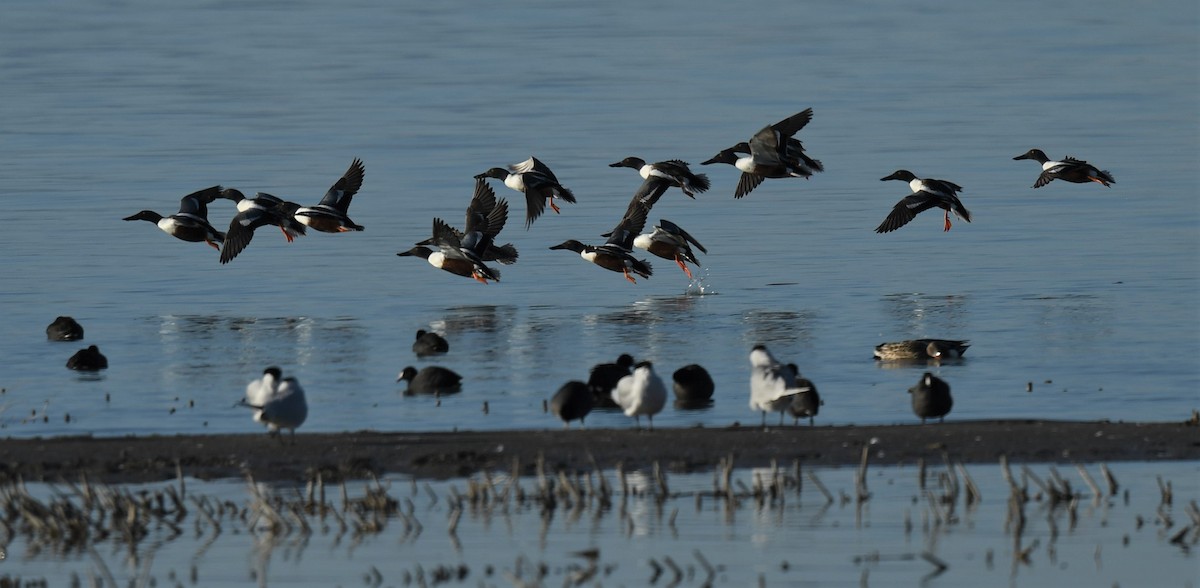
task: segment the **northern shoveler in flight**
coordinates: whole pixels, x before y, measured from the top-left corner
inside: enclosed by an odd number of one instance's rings
[[[705,174],[696,174],[691,171],[687,162],[680,160],[668,160],[650,164],[638,157],[627,157],[620,161],[609,165],[609,167],[627,167],[638,171],[643,180],[665,183],[670,186],[679,187],[686,196],[694,199],[696,193],[702,193],[710,188],[710,182]]]
[[[485,262],[494,261],[507,265],[515,263],[520,255],[513,244],[495,245],[494,239],[507,223],[508,205],[506,200],[496,198],[493,190],[483,179],[476,179],[473,196],[466,213],[466,232],[460,231],[456,228],[445,225],[459,241],[461,246],[476,250],[481,260]],[[436,236],[417,243],[417,246],[436,245]]]
[[[777,123],[763,128],[747,142],[742,142],[723,150],[702,164],[724,163],[732,165],[742,172],[734,194],[734,198],[741,198],[748,194],[767,178],[811,177],[812,173],[824,171],[821,162],[807,156],[800,141],[792,136],[810,122],[813,114],[812,109],[808,108]],[[745,152],[747,156],[738,156]]]
[[[207,205],[222,195],[224,187],[217,185],[184,196],[180,201],[179,212],[165,217],[159,213],[149,210],[143,210],[133,215],[124,218],[125,221],[145,220],[156,224],[161,230],[181,240],[189,242],[206,242],[215,249],[220,250],[220,244],[225,240],[225,234],[215,229],[207,220]]]
[[[356,157],[348,169],[327,192],[317,205],[310,207],[300,207],[293,214],[295,219],[309,227],[320,232],[333,233],[356,231],[361,231],[365,228],[353,222],[348,216],[348,208],[353,197],[361,187],[365,172],[363,162]]]
[[[576,203],[573,193],[562,185],[549,167],[532,155],[529,159],[509,166],[505,168],[493,167],[481,174],[476,175],[475,179],[490,178],[500,179],[508,188],[525,194],[527,206],[526,226],[527,230],[543,212],[547,204],[558,214],[561,209],[553,202],[556,197],[571,203]]]
[[[896,180],[907,181],[913,193],[900,200],[886,218],[876,229],[876,233],[885,233],[897,230],[914,219],[918,213],[937,207],[945,210],[944,231],[949,231],[951,227],[949,217],[950,211],[967,222],[971,221],[970,213],[955,194],[964,188],[954,183],[942,180],[917,178],[913,173],[907,170],[898,170],[892,174],[881,179],[881,181]]]
[[[220,264],[228,263],[245,249],[253,238],[255,229],[264,226],[271,225],[279,227],[288,242],[292,242],[294,237],[306,235],[306,225],[297,220],[294,215],[300,208],[299,204],[281,199],[275,196],[260,192],[251,198],[247,198],[238,190],[226,189],[221,197],[235,201],[239,212],[232,219],[221,249]]]
[[[695,278],[684,262],[690,262],[698,267],[701,265],[691,248],[692,244],[701,251],[707,253],[706,249],[686,231],[677,225],[665,219],[660,219],[659,224],[655,226],[653,232],[639,235],[633,241],[634,247],[643,249],[661,258],[675,261],[678,265],[691,280]]]
[[[569,240],[551,247],[552,250],[569,250],[578,253],[583,259],[608,270],[623,273],[626,279],[633,283],[637,283],[630,272],[648,279],[652,273],[651,265],[647,261],[636,259],[631,253],[633,241],[645,225],[647,210],[644,206],[630,204],[630,209],[613,230],[608,233],[609,237],[605,244],[597,246],[586,245],[576,240]],[[665,190],[666,186],[660,188]]]
[[[1073,183],[1081,183],[1096,182],[1108,187],[1116,181],[1107,170],[1101,170],[1085,161],[1066,156],[1062,161],[1051,160],[1041,149],[1031,149],[1026,153],[1012,158],[1016,160],[1032,159],[1042,164],[1042,171],[1032,188],[1039,188],[1057,179]]]
[[[499,282],[500,272],[484,264],[484,257],[489,255],[502,263],[514,263],[518,254],[511,244],[500,247],[493,247],[494,238],[503,228],[507,220],[508,208],[507,201],[495,198],[494,193],[484,180],[477,178],[474,194],[467,210],[465,231],[459,232],[439,218],[433,219],[433,236],[407,251],[396,255],[422,257],[435,267],[460,276],[469,277],[486,284],[490,280]],[[425,245],[436,245],[440,251],[431,251]]]

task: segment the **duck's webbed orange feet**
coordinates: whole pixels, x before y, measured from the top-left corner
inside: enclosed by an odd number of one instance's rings
[[[678,255],[675,257],[675,261],[682,270],[690,279],[694,279],[693,275],[682,259]]]
[[[626,279],[632,283],[636,284],[636,280],[630,275],[627,269],[623,269],[625,270],[622,270],[624,275]]]

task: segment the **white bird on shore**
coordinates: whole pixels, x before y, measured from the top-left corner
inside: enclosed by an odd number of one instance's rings
[[[667,390],[662,380],[653,370],[651,362],[643,361],[634,366],[631,374],[620,379],[612,393],[612,399],[624,412],[626,416],[634,417],[640,429],[640,415],[646,415],[649,419],[649,429],[653,431],[653,415],[659,412],[664,408],[667,398]]]
[[[810,387],[798,385],[795,371],[774,358],[764,345],[756,345],[752,350],[749,357],[752,367],[750,379],[750,400],[749,405],[752,410],[762,411],[762,426],[765,427],[766,412],[780,412],[780,425],[783,425],[783,414],[791,405],[796,395],[811,390]]]
[[[254,420],[264,423],[271,435],[279,435],[281,429],[290,429],[294,443],[295,431],[306,420],[308,409],[304,390],[294,377],[283,378],[280,368],[273,366],[267,368],[260,379],[253,380],[247,385],[245,398],[238,404],[251,408]]]

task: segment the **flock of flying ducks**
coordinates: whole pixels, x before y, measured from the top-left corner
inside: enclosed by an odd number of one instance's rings
[[[257,228],[276,225],[289,243],[310,228],[326,234],[364,230],[347,216],[350,202],[362,185],[365,168],[357,157],[316,206],[303,206],[260,192],[249,198],[236,189],[213,186],[182,197],[179,212],[166,217],[146,209],[124,219],[153,221],[162,231],[187,242],[205,242],[220,251],[220,263],[228,263],[248,246]],[[495,243],[508,219],[508,201],[497,197],[486,180],[495,179],[526,197],[525,227],[529,229],[548,207],[560,213],[556,200],[573,204],[577,199],[544,162],[533,157],[505,168],[495,167],[477,175],[462,231],[434,217],[431,237],[396,255],[419,257],[438,269],[484,283],[500,280],[500,271],[487,263],[514,264],[520,255],[511,243]],[[707,176],[692,172],[687,162],[675,159],[650,163],[634,156],[609,165],[635,169],[643,179],[618,223],[598,246],[571,239],[549,249],[573,251],[586,261],[622,275],[631,282],[653,275],[650,263],[633,255],[634,247],[675,262],[689,278],[693,276],[687,264],[701,266],[692,248],[708,251],[684,229],[663,218],[650,233],[642,233],[652,206],[673,186],[690,198],[711,188]],[[637,363],[624,354],[617,363],[595,366],[590,382],[570,381],[559,390],[547,407],[565,423],[584,419],[594,406],[616,406],[638,421],[645,415],[653,428],[653,416],[662,410],[667,400],[666,386],[648,361]],[[824,169],[821,162],[809,156],[795,135],[813,119],[810,107],[756,132],[751,138],[724,149],[700,164],[728,163],[741,172],[733,198],[744,198],[766,179],[808,178]],[[811,381],[801,377],[795,364],[783,365],[761,344],[751,351],[751,408],[765,414],[790,412],[794,418],[814,418],[823,403]],[[950,181],[920,177],[902,168],[880,180],[906,181],[912,193],[899,200],[875,232],[888,233],[906,225],[922,212],[936,208],[944,210],[944,231],[951,230],[950,213],[969,223],[972,216],[957,195],[964,188]],[[273,432],[299,427],[308,415],[303,389],[294,378],[282,378],[279,368],[273,366],[249,385],[242,403]],[[1116,181],[1110,173],[1071,156],[1055,161],[1036,148],[1012,159],[1031,159],[1042,165],[1034,189],[1056,180],[1109,186]],[[922,339],[880,344],[874,354],[880,360],[920,360],[962,356],[968,346],[966,341]],[[910,391],[914,413],[922,419],[945,417],[952,405],[948,384],[927,371]],[[431,366],[418,370],[409,366],[398,376],[412,394],[457,392],[462,378],[446,368]],[[697,394],[702,402],[712,398],[712,380],[702,367],[692,365],[675,372],[676,397],[683,399]],[[207,220],[207,206],[217,199],[233,200],[238,210],[226,232],[217,231]],[[434,333],[419,333],[414,352],[444,353],[446,341],[422,342]]]
[[[365,167],[358,158],[315,206],[304,206],[261,192],[250,198],[236,189],[213,186],[182,197],[178,213],[167,216],[146,209],[124,219],[154,222],[161,230],[186,242],[205,242],[220,251],[220,263],[228,263],[248,246],[256,229],[269,225],[279,227],[288,242],[312,229],[332,233],[364,230],[347,216],[350,202],[362,185]],[[475,185],[462,231],[435,217],[431,237],[396,255],[419,257],[438,269],[485,283],[500,280],[500,271],[486,263],[513,264],[519,255],[512,243],[499,245],[494,241],[507,222],[508,202],[496,196],[486,180],[495,179],[526,197],[525,227],[529,229],[548,207],[560,213],[556,200],[574,204],[575,194],[563,185],[545,163],[533,157],[505,168],[495,167],[475,176]],[[651,263],[634,255],[635,247],[676,263],[689,278],[694,277],[687,264],[701,266],[692,248],[708,251],[684,229],[663,218],[650,233],[642,233],[652,206],[673,186],[690,198],[710,188],[707,176],[692,172],[687,162],[675,159],[651,163],[633,156],[609,165],[635,169],[643,179],[621,218],[602,244],[591,245],[572,239],[549,248],[575,252],[586,261],[621,274],[631,282],[652,276]],[[741,199],[767,179],[808,178],[824,169],[821,162],[810,157],[795,135],[811,121],[813,113],[811,107],[756,132],[751,138],[722,150],[700,165],[727,163],[741,172],[733,196]],[[964,188],[950,181],[919,177],[903,168],[881,179],[906,181],[912,193],[899,200],[875,232],[884,233],[898,230],[922,212],[935,208],[944,210],[944,231],[951,230],[950,213],[969,223],[972,216],[957,195]],[[1074,183],[1095,182],[1107,186],[1115,182],[1111,174],[1079,159],[1052,160],[1037,148],[1013,158],[1039,161],[1043,169],[1032,187],[1039,188],[1056,179]],[[217,231],[207,220],[207,206],[217,199],[233,200],[238,208],[226,232]]]

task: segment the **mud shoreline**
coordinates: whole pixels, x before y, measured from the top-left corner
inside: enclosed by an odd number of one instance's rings
[[[754,427],[662,429],[651,432],[621,429],[406,433],[363,432],[298,434],[294,443],[266,438],[265,434],[4,439],[0,444],[0,481],[78,481],[83,474],[90,480],[108,483],[135,483],[174,479],[180,470],[185,476],[203,479],[235,478],[250,473],[258,480],[301,481],[320,470],[326,479],[361,479],[374,475],[401,474],[440,479],[464,476],[482,471],[511,472],[516,464],[523,474],[533,474],[540,454],[548,471],[611,468],[621,462],[627,470],[659,464],[673,472],[709,471],[730,455],[738,468],[790,464],[797,459],[805,466],[833,466],[859,464],[864,445],[871,445],[871,464],[911,464],[922,458],[940,461],[945,457],[967,463],[996,463],[1003,454],[1013,463],[1073,463],[1127,461],[1200,460],[1200,427],[1183,423],[1132,423],[1012,420],[956,422],[922,425],[784,427],[765,430]]]

